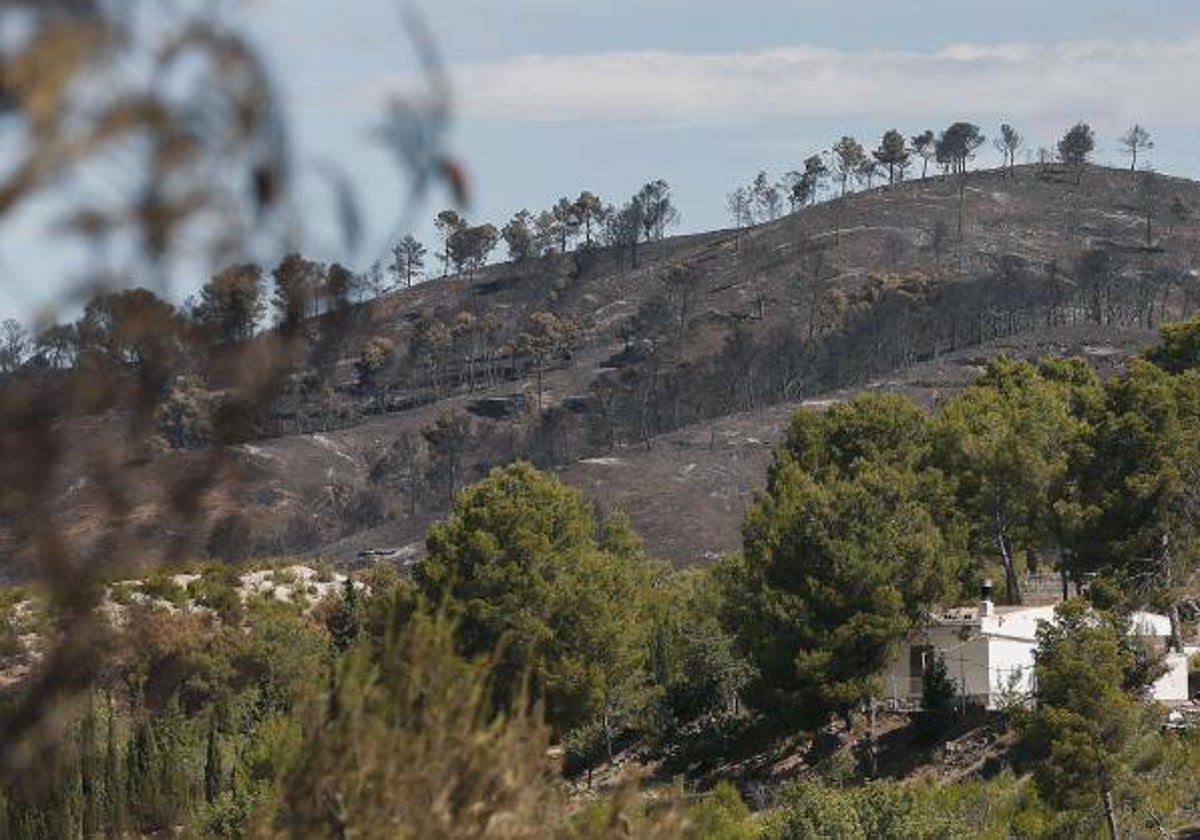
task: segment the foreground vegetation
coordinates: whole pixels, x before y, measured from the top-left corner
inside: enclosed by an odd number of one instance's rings
[[[979,380],[930,416],[897,396],[862,396],[825,413],[798,413],[745,527],[745,554],[707,568],[677,571],[648,558],[623,515],[598,516],[580,494],[523,462],[499,470],[458,494],[450,516],[428,532],[428,553],[410,580],[378,568],[315,604],[238,593],[238,574],[215,566],[184,587],[162,574],[108,612],[104,643],[118,654],[93,687],[62,714],[54,747],[15,752],[31,771],[0,794],[1,836],[24,840],[89,837],[331,837],[1060,838],[1157,836],[1197,819],[1200,801],[1190,782],[1200,770],[1200,736],[1160,731],[1160,712],[1141,698],[1160,672],[1159,653],[1132,640],[1126,622],[1131,609],[1153,607],[1171,614],[1177,646],[1195,613],[1200,446],[1200,319],[1165,328],[1161,345],[1107,384],[1078,362],[994,360]],[[713,767],[739,736],[756,727],[778,736],[822,730],[838,715],[852,731],[859,710],[872,708],[886,664],[934,605],[964,597],[981,575],[1003,573],[1010,602],[1020,602],[1022,574],[1045,556],[1068,588],[1090,583],[1039,635],[1036,705],[1017,697],[1006,715],[1016,746],[996,756],[996,774],[952,785],[882,778],[873,741],[857,753],[843,750],[789,782],[742,778],[755,812],[734,787],[703,775],[682,787],[660,778],[593,784],[593,770],[635,756],[647,769],[699,744]],[[954,722],[943,672],[913,725],[933,744]],[[4,597],[4,651],[23,647],[17,614],[25,592]],[[68,631],[43,604],[35,633],[48,637]]]

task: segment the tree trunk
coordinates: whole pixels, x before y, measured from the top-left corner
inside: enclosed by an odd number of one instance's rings
[[[1169,611],[1170,627],[1171,632],[1169,648],[1177,653],[1183,653],[1183,645],[1180,610],[1178,603],[1172,603]]]
[[[1016,572],[1014,560],[1004,532],[1004,521],[1001,507],[997,506],[994,516],[994,536],[997,547],[1000,553],[1005,574],[1007,599],[1010,604],[1018,605],[1022,603],[1022,597],[1019,579]]]
[[[602,720],[606,746],[607,757],[610,764],[614,761],[613,737],[609,714],[605,711]]]
[[[958,215],[958,240],[961,244],[963,238],[965,190],[966,179],[964,171],[960,179],[959,190]]]
[[[868,755],[870,779],[874,779],[878,777],[878,747],[877,740],[876,707],[875,698],[871,697],[868,702],[869,706],[869,751]]]
[[[1106,776],[1101,778],[1101,794],[1106,821],[1109,830],[1110,840],[1121,840],[1110,784]]]

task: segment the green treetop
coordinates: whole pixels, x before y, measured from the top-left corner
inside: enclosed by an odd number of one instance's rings
[[[1045,369],[1044,373],[1029,363],[1000,358],[992,360],[978,380],[944,405],[939,417],[939,463],[957,480],[959,501],[970,516],[974,544],[980,551],[989,545],[1003,566],[1009,603],[1021,603],[1018,557],[1021,549],[1037,551],[1061,541],[1061,530],[1055,504],[1065,496],[1071,460],[1087,429],[1085,421],[1074,412],[1087,401],[1073,394],[1097,387],[1069,364]]]
[[[745,557],[730,570],[725,620],[758,673],[753,700],[765,710],[815,722],[879,693],[881,676],[907,633],[919,622],[930,605],[954,589],[962,553],[953,523],[939,521],[940,513],[952,508],[940,474],[924,466],[930,439],[929,421],[919,408],[901,396],[863,396],[823,413],[800,412],[769,474],[767,489],[750,511],[744,530]]]
[[[502,650],[498,677],[500,693],[510,697],[527,669],[535,691],[545,692],[548,718],[561,730],[598,718],[611,727],[624,709],[636,702],[644,669],[646,619],[644,603],[650,569],[627,535],[618,537],[619,528],[610,529],[614,551],[597,541],[598,525],[581,494],[524,462],[493,471],[486,479],[460,493],[447,520],[430,528],[427,557],[415,570],[418,587],[434,603],[445,602],[459,622],[457,635],[462,652],[472,656]]]

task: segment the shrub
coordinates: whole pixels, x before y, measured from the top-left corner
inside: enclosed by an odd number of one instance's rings
[[[701,840],[752,840],[758,836],[757,828],[752,820],[750,811],[735,786],[727,781],[722,781],[698,803],[689,808],[687,812],[689,835]]]
[[[814,837],[823,840],[952,840],[983,835],[969,831],[959,818],[957,810],[935,801],[938,790],[889,781],[877,781],[858,787],[840,787],[817,781],[800,781],[784,788],[781,805],[768,819],[763,840],[807,840]]]
[[[490,670],[485,663],[468,663],[456,656],[452,629],[442,621],[419,617],[373,666],[366,647],[354,647],[339,667],[332,701],[312,706],[305,721],[299,757],[283,780],[281,809],[264,836],[279,840],[333,836],[435,840],[480,840],[503,837],[530,840],[588,840],[620,836],[618,826],[636,824],[638,838],[680,838],[672,813],[647,815],[637,794],[626,790],[584,809],[584,813],[573,819],[546,757],[550,732],[525,701],[502,711],[491,705]]]
[[[150,575],[141,582],[139,587],[141,592],[150,599],[165,602],[177,607],[181,607],[187,603],[188,597],[187,590],[174,580],[174,575],[161,570]]]
[[[243,604],[239,593],[240,581],[237,569],[231,566],[215,565],[206,569],[198,580],[193,581],[188,588],[189,594],[197,604],[213,610],[226,624],[239,624],[243,617]]]
[[[194,377],[179,377],[173,385],[170,392],[158,410],[157,417],[160,433],[169,445],[176,448],[198,448],[210,444],[213,439],[213,417],[220,404],[219,396],[208,389],[202,381]]]
[[[958,692],[957,687],[950,677],[944,657],[935,653],[922,674],[922,708],[917,720],[917,726],[921,733],[927,736],[933,735],[944,729],[954,712],[955,699]]]
[[[22,652],[23,648],[12,618],[7,614],[0,614],[0,659],[16,656]]]

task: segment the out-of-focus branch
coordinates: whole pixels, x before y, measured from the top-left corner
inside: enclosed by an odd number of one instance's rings
[[[141,4],[79,0],[9,0],[0,4],[0,16],[20,17],[25,35],[0,48],[0,127],[18,156],[0,175],[0,226],[34,200],[61,204],[59,233],[88,243],[119,241],[135,259],[123,275],[98,264],[75,292],[88,306],[75,329],[90,349],[62,368],[57,362],[43,375],[0,381],[0,529],[8,531],[29,576],[44,585],[51,621],[38,669],[0,711],[0,773],[12,779],[29,774],[58,747],[56,721],[65,702],[91,686],[105,666],[105,624],[98,614],[103,578],[121,570],[178,557],[194,545],[208,499],[238,479],[227,448],[249,437],[260,411],[282,392],[296,368],[320,357],[350,325],[344,318],[323,316],[308,322],[287,320],[275,331],[220,344],[147,290],[112,291],[171,274],[172,267],[202,254],[213,272],[253,251],[256,242],[275,254],[297,249],[290,135],[269,71],[250,39],[191,3],[154,9],[156,27],[143,25]],[[404,17],[429,85],[416,105],[393,104],[384,137],[412,187],[404,219],[439,177],[465,199],[465,179],[442,149],[450,114],[449,85],[432,38],[414,12]],[[135,527],[131,501],[148,479],[132,467],[148,464],[147,443],[174,383],[184,373],[219,385],[220,400],[211,421],[211,446],[149,472],[160,501],[158,530],[173,536],[154,550]],[[362,227],[353,185],[338,172],[330,176],[346,242],[354,246]],[[98,173],[116,185],[113,202],[87,201],[68,185]],[[73,537],[78,522],[63,518],[61,500],[70,482],[74,505],[99,524],[86,540]]]

